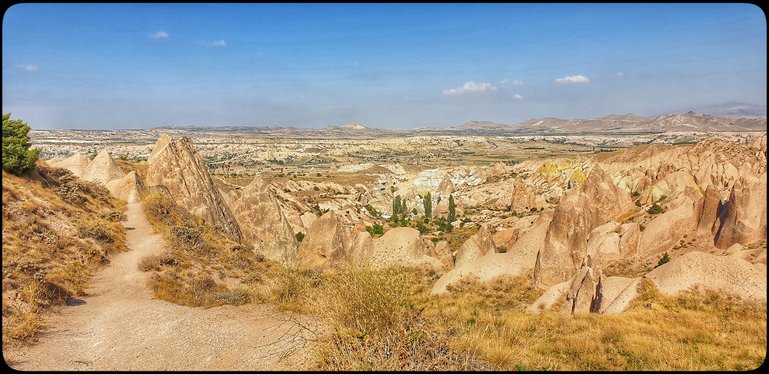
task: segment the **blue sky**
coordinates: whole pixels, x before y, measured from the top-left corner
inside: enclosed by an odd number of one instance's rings
[[[313,127],[359,122],[372,127],[403,128],[461,124],[472,119],[511,123],[539,117],[586,118],[625,113],[651,115],[734,100],[765,105],[767,99],[766,18],[758,7],[747,4],[142,4],[19,4],[8,9],[3,17],[2,110],[27,121],[33,128],[146,128],[175,124],[202,125],[271,125]]]

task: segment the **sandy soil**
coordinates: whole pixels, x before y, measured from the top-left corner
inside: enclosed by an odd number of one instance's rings
[[[310,361],[306,341],[300,336],[302,331],[294,321],[297,317],[279,311],[267,305],[251,304],[237,307],[225,306],[206,309],[186,307],[155,299],[146,285],[148,274],[140,272],[136,265],[143,256],[161,251],[161,237],[153,231],[142,212],[140,204],[130,204],[128,208],[127,235],[128,251],[117,255],[107,267],[96,276],[88,295],[72,302],[50,320],[50,327],[35,345],[4,350],[4,359],[12,368],[20,370],[284,370],[301,369]]]

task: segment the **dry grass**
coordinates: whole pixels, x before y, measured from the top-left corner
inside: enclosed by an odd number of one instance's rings
[[[743,300],[714,292],[688,291],[676,297],[664,297],[649,283],[642,285],[641,294],[628,311],[614,315],[589,314],[570,316],[555,312],[528,314],[520,311],[534,295],[528,287],[528,276],[492,282],[488,285],[467,283],[451,295],[436,298],[429,309],[447,323],[446,328],[458,330],[457,349],[475,352],[500,370],[745,370],[758,367],[764,360],[766,352],[766,304]],[[508,293],[520,295],[509,299]]]
[[[463,352],[452,349],[449,336],[436,320],[428,318],[423,314],[424,308],[418,305],[418,294],[425,289],[418,281],[425,277],[418,271],[395,268],[380,270],[364,268],[348,268],[324,277],[320,286],[307,288],[311,290],[305,311],[320,318],[328,334],[322,334],[317,342],[316,363],[320,370],[460,370],[489,368],[476,358],[471,352]]]
[[[125,250],[125,229],[119,222],[124,215],[125,204],[111,197],[102,186],[76,178],[65,169],[50,168],[40,163],[35,177],[17,177],[3,172],[2,192],[3,208],[2,214],[3,222],[3,281],[2,285],[3,309],[2,325],[3,329],[3,346],[29,342],[45,327],[48,313],[56,306],[63,305],[70,296],[85,295],[92,274],[102,265],[108,263],[111,254]]]
[[[155,297],[182,305],[208,307],[225,304],[240,305],[250,301],[267,299],[263,279],[271,279],[275,276],[261,276],[267,273],[271,274],[276,264],[266,261],[248,245],[238,244],[227,239],[219,232],[174,203],[170,197],[159,193],[150,193],[143,197],[143,208],[149,222],[163,235],[166,246],[165,252],[158,256],[147,256],[139,262],[139,270],[153,272],[150,282]]]

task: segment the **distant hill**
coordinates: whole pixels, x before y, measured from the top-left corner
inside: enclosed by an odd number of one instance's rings
[[[767,121],[765,116],[739,115],[711,115],[690,111],[685,113],[675,114],[667,114],[651,117],[639,116],[631,113],[619,115],[614,114],[592,119],[565,119],[550,117],[531,119],[515,124],[502,124],[490,121],[473,120],[460,125],[441,127],[427,127],[403,130],[371,128],[359,123],[353,123],[342,125],[332,125],[319,129],[307,129],[292,127],[283,127],[275,125],[254,127],[244,126],[198,126],[176,125],[154,128],[153,130],[170,131],[230,132],[238,133],[286,135],[315,134],[328,136],[353,137],[440,135],[461,134],[476,135],[577,134],[675,132],[695,131],[700,132],[722,132],[767,131]],[[748,109],[739,105],[730,107],[735,111]]]
[[[748,117],[714,116],[690,112],[680,114],[667,114],[649,118],[631,114],[621,115],[611,115],[594,119],[578,119],[568,120],[553,118],[531,119],[514,126],[513,133],[625,133],[662,132],[695,131],[705,132],[744,131],[766,131],[767,127],[766,117]]]
[[[765,117],[767,114],[767,110],[766,105],[762,105],[733,101],[729,101],[724,103],[704,106],[693,108],[690,110],[699,113],[720,116],[761,116]]]

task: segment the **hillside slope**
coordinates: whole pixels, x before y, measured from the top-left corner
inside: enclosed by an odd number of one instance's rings
[[[89,280],[94,270],[109,262],[110,255],[125,250],[125,228],[119,223],[125,219],[125,204],[111,197],[106,189],[99,185],[79,179],[67,170],[40,165],[30,177],[18,177],[2,171],[2,265],[3,269],[2,298],[3,347],[32,339],[44,325],[47,314],[51,307],[76,302],[78,296],[84,295]]]

